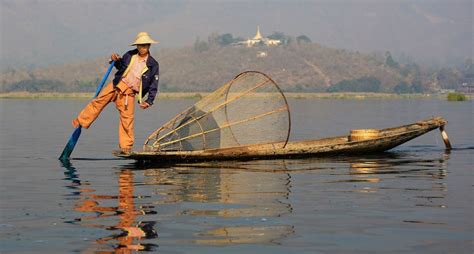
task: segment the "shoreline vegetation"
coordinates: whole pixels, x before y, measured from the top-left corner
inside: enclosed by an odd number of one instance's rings
[[[465,101],[469,100],[469,97],[466,95],[462,93],[454,92],[447,94],[447,100],[450,101]]]
[[[284,92],[285,96],[289,99],[354,99],[358,100],[371,99],[380,99],[384,100],[395,99],[441,99],[446,100],[446,94],[425,94],[421,93],[409,94],[383,93],[350,92],[330,93],[325,93],[307,92],[303,93],[289,92]],[[0,99],[91,99],[94,93],[85,93],[73,92],[69,93],[47,92],[40,92],[36,93],[28,92],[11,92],[7,93],[0,93]],[[157,99],[199,99],[209,94],[208,92],[160,92]],[[467,98],[472,99],[471,95],[465,95]]]

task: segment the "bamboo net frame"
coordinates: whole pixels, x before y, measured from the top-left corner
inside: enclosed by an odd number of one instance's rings
[[[270,77],[263,73],[254,71],[247,71],[238,75],[218,89],[179,114],[157,129],[145,140],[144,151],[168,151],[201,150],[236,147],[244,145],[275,143],[284,147],[288,141],[291,127],[290,113],[287,101],[283,93],[276,83]]]

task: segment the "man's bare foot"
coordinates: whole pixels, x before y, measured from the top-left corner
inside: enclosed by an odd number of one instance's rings
[[[75,118],[74,120],[73,118],[72,124],[74,128],[78,128],[80,126],[79,122],[77,118]]]

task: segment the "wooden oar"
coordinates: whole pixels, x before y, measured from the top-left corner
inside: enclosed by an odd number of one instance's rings
[[[59,158],[61,161],[68,160],[80,136],[81,132],[82,126],[79,125],[74,131],[70,137],[69,140],[61,154]],[[112,61],[109,67],[100,84],[97,89],[93,98],[96,98],[102,89],[113,67],[115,62],[113,61]]]

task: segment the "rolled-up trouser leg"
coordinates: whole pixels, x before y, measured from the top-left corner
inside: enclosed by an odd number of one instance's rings
[[[118,131],[119,137],[119,147],[122,149],[132,149],[134,142],[134,103],[135,105],[133,91],[129,88],[122,94],[118,94],[115,103],[120,115],[119,127]]]
[[[116,92],[115,91],[112,82],[102,89],[98,96],[94,99],[88,104],[86,106],[79,114],[77,118],[78,121],[81,126],[87,129],[98,117],[101,112],[105,107],[108,103],[114,100],[116,96]]]

